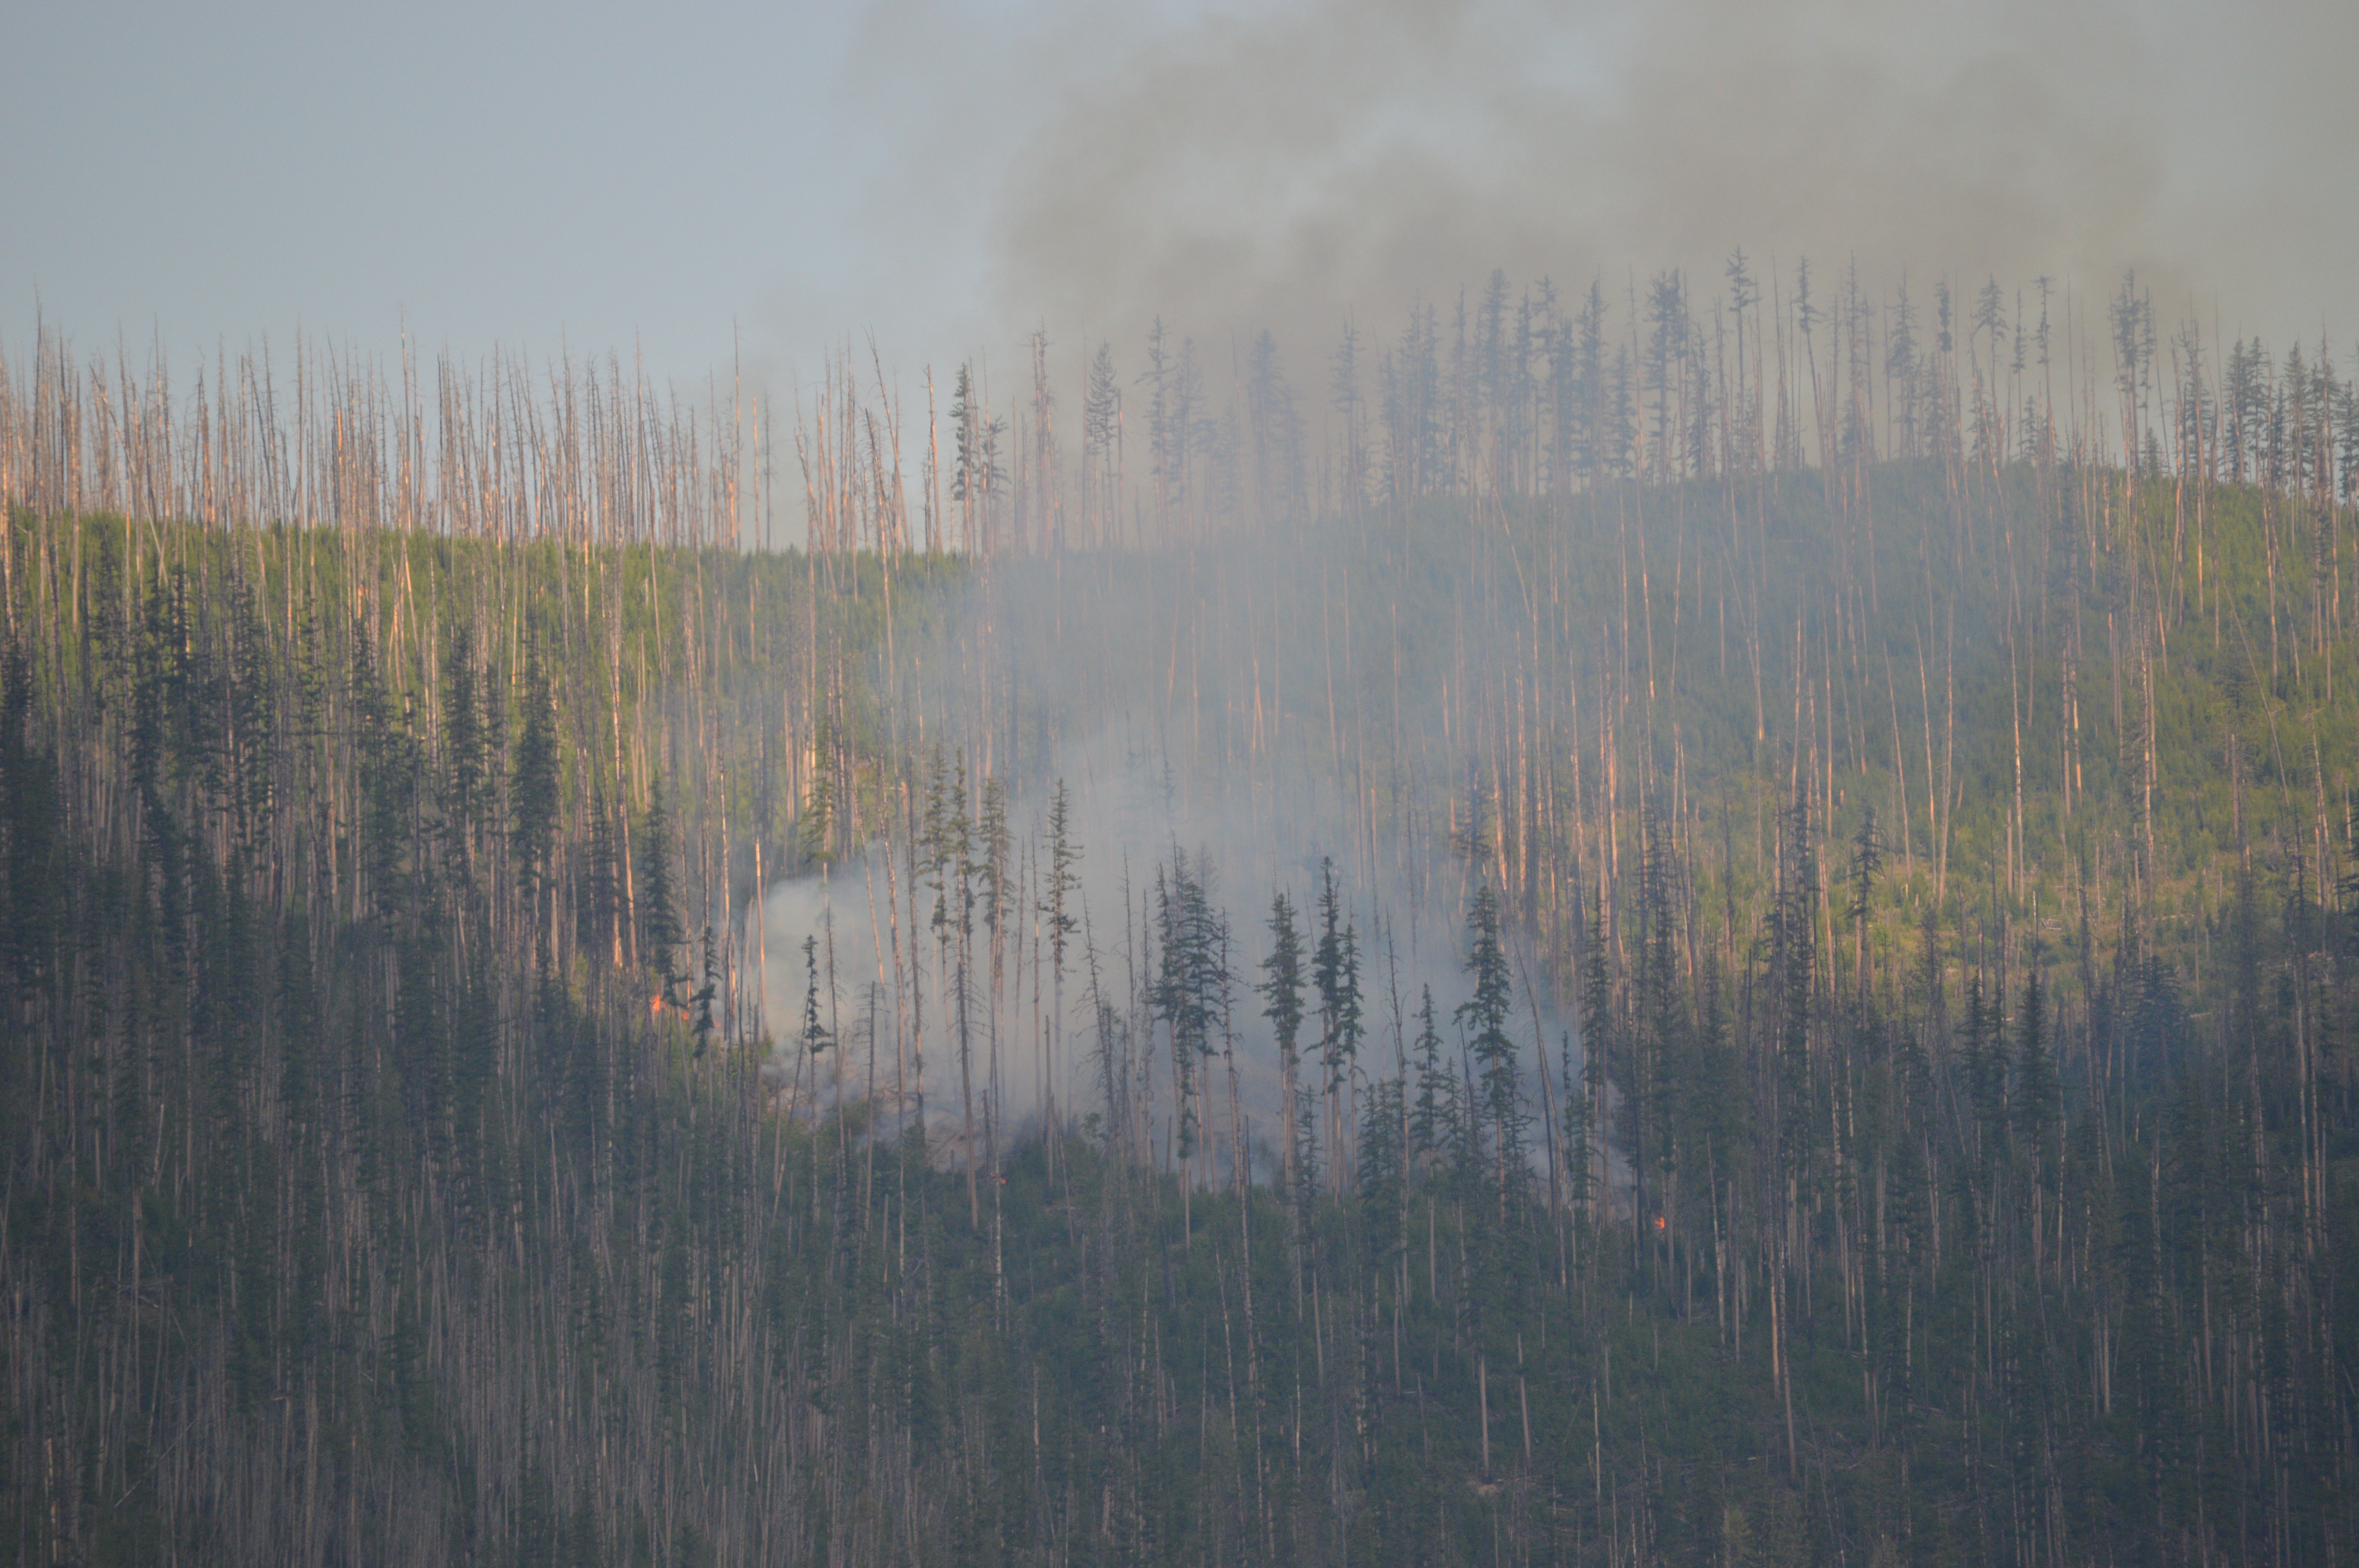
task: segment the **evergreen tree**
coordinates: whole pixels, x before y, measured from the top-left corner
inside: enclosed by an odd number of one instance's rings
[[[16,996],[27,1001],[38,994],[57,962],[61,925],[67,909],[62,897],[64,825],[54,762],[37,750],[31,729],[33,693],[30,664],[22,643],[12,636],[0,648],[0,896],[6,912],[0,919],[0,935],[5,935],[9,979]]]
[[[1774,975],[1778,1018],[1777,1079],[1780,1120],[1780,1152],[1788,1184],[1802,1181],[1811,1162],[1819,1124],[1813,1109],[1810,1048],[1813,981],[1816,971],[1815,919],[1817,880],[1807,796],[1799,795],[1783,815],[1778,891],[1772,913]]]
[[[1864,1026],[1870,989],[1867,935],[1874,911],[1873,901],[1875,882],[1884,867],[1886,849],[1873,806],[1864,809],[1861,823],[1853,838],[1849,906],[1846,913],[1854,928],[1854,973],[1857,990],[1857,1009]]]
[[[1365,1115],[1362,1118],[1356,1162],[1361,1233],[1365,1267],[1381,1271],[1396,1254],[1401,1239],[1403,1201],[1408,1173],[1402,1137],[1404,1084],[1398,1076],[1384,1076],[1370,1086]]]
[[[678,967],[678,950],[684,939],[674,885],[672,864],[672,827],[659,773],[650,777],[648,804],[637,843],[639,863],[636,900],[639,918],[640,962],[659,979],[661,997],[669,1002],[675,987],[683,977]]]
[[[806,935],[802,946],[806,961],[807,983],[802,1010],[799,1039],[813,1067],[815,1091],[820,1060],[833,1043],[833,1035],[821,1019],[821,993],[817,934]]]
[[[2026,979],[2018,1044],[2014,1061],[2016,1123],[2020,1128],[2036,1171],[2046,1173],[2053,1173],[2056,1152],[2050,1146],[2060,1112],[2061,1091],[2056,1066],[2048,1044],[2044,994],[2038,972],[2035,968]]]
[[[1680,1098],[1688,1085],[1683,1071],[1687,1033],[1680,995],[1669,849],[1655,802],[1650,798],[1641,803],[1641,850],[1637,892],[1638,933],[1632,1031],[1619,1059],[1623,1146],[1629,1155],[1635,1203],[1647,1212],[1649,1183],[1660,1187],[1674,1165],[1673,1134]]]
[[[538,912],[556,839],[560,788],[560,758],[553,701],[536,643],[527,650],[521,731],[516,751],[510,794],[512,824],[510,844],[521,892],[528,907]]]
[[[621,923],[622,899],[621,858],[617,849],[614,820],[601,785],[593,783],[589,808],[589,827],[584,871],[582,879],[579,940],[595,956],[614,963],[621,962]]]
[[[1082,929],[1082,920],[1074,905],[1082,888],[1076,869],[1082,858],[1082,849],[1073,836],[1071,791],[1066,780],[1060,776],[1051,796],[1049,816],[1049,860],[1046,894],[1037,905],[1037,913],[1046,917],[1053,989],[1050,1022],[1053,1041],[1061,1043],[1066,1022],[1064,984],[1071,940]],[[1051,1076],[1046,1110],[1053,1130],[1058,1116],[1055,1080]]]
[[[2009,1074],[2008,1053],[2002,1030],[1984,997],[1982,977],[1978,974],[1970,981],[1961,1054],[1967,1075],[1973,1111],[1986,1157],[1995,1157],[2006,1145],[2008,1119],[2007,1087]]]
[[[1322,859],[1320,903],[1321,934],[1313,953],[1312,978],[1321,1000],[1321,1059],[1324,1073],[1323,1092],[1327,1109],[1325,1142],[1332,1154],[1333,1177],[1339,1184],[1343,1178],[1344,1099],[1364,1032],[1359,953],[1355,925],[1343,917],[1342,898],[1332,857]]]
[[[1528,1122],[1516,1046],[1506,1029],[1513,1004],[1512,984],[1501,934],[1497,896],[1487,881],[1478,887],[1469,916],[1469,954],[1463,968],[1473,982],[1473,996],[1456,1011],[1456,1020],[1466,1032],[1478,1087],[1483,1121],[1489,1130],[1493,1181],[1502,1223],[1527,1179],[1526,1132]]]
[[[1180,1076],[1180,1151],[1183,1157],[1192,1155],[1201,1134],[1201,1063],[1223,1047],[1217,1028],[1225,1015],[1231,978],[1226,967],[1227,923],[1211,896],[1209,861],[1175,849],[1168,874],[1158,870],[1157,912],[1160,969],[1149,997],[1155,1013],[1169,1026],[1174,1071]]]
[[[1260,966],[1265,978],[1256,989],[1265,1000],[1264,1015],[1273,1026],[1279,1058],[1283,1118],[1288,1139],[1284,1175],[1295,1195],[1299,1195],[1304,1152],[1303,1113],[1307,1108],[1299,1096],[1299,1034],[1305,1017],[1301,944],[1290,902],[1282,891],[1273,896],[1268,926],[1272,939],[1271,952]]]
[[[443,782],[442,809],[446,852],[455,876],[463,881],[469,873],[473,829],[484,805],[487,745],[480,697],[484,683],[477,674],[473,624],[462,617],[450,622],[442,657],[443,696],[441,704]]]
[[[1427,1172],[1458,1166],[1468,1141],[1467,1119],[1459,1075],[1442,1055],[1444,1042],[1438,1027],[1434,1000],[1430,986],[1422,987],[1418,1032],[1413,1048],[1417,1091],[1409,1119],[1410,1153]]]

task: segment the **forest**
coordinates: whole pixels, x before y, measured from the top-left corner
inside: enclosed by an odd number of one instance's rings
[[[1738,253],[1719,279],[1482,286],[1340,338],[1299,382],[1272,332],[1212,347],[1156,322],[1135,355],[1033,335],[1012,397],[979,359],[914,392],[848,351],[790,411],[718,382],[699,405],[606,361],[377,363],[314,341],[170,370],[46,336],[0,369],[0,1541],[24,1563],[2333,1563],[2359,1543],[2358,668],[2343,584],[2359,503],[2359,397],[2322,341],[2277,351],[2158,317],[2132,276],[2105,296],[1758,270]]]

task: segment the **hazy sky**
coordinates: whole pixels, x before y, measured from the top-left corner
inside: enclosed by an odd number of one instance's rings
[[[0,21],[0,341],[19,350],[38,310],[88,351],[159,331],[176,353],[302,329],[383,351],[406,322],[423,348],[641,349],[652,373],[698,382],[741,345],[751,366],[809,378],[827,341],[874,331],[886,362],[908,371],[982,348],[1007,356],[1036,319],[1068,346],[1104,330],[1126,341],[1153,309],[1203,333],[1271,323],[1325,342],[1347,309],[1388,329],[1408,300],[1504,267],[1574,282],[1676,265],[1716,271],[1729,250],[2017,283],[2045,272],[2101,291],[2136,265],[2163,308],[2283,337],[2359,331],[2359,211],[2346,162],[2359,137],[2359,6],[2310,0],[1890,4],[1855,0],[1212,4],[1093,6],[1064,0],[893,0],[853,11],[835,6],[66,4],[29,0]]]

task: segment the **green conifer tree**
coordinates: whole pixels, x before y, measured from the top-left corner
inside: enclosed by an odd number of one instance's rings
[[[659,979],[662,997],[670,1001],[674,989],[683,976],[678,966],[678,951],[684,938],[674,883],[672,830],[660,774],[650,777],[649,800],[637,844],[639,862],[636,898],[639,914],[641,963]]]
[[[1299,1095],[1299,1036],[1305,1017],[1301,943],[1290,902],[1283,891],[1274,893],[1268,926],[1272,939],[1271,952],[1260,966],[1265,978],[1256,988],[1265,1002],[1263,1016],[1272,1023],[1278,1052],[1281,1089],[1281,1111],[1288,1141],[1282,1175],[1293,1198],[1300,1198],[1303,1152],[1302,1113],[1305,1108]]]
[[[1506,1028],[1513,1006],[1512,982],[1501,932],[1497,895],[1487,881],[1478,887],[1469,916],[1469,953],[1463,968],[1473,981],[1473,996],[1457,1009],[1455,1018],[1466,1033],[1480,1098],[1481,1120],[1489,1133],[1491,1170],[1499,1215],[1503,1223],[1527,1179],[1528,1112],[1523,1092],[1517,1048]]]

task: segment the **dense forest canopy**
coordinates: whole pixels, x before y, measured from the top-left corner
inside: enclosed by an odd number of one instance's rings
[[[748,392],[686,404],[606,363],[356,365],[310,346],[167,373],[46,338],[0,384],[6,628],[0,678],[0,887],[6,985],[0,1538],[25,1562],[2338,1561],[2354,1539],[2359,1140],[2350,555],[2359,406],[2324,344],[2267,349],[2159,322],[2132,278],[2093,309],[2060,290],[1765,273],[1738,254],[1711,293],[1678,274],[1572,293],[1495,277],[1289,378],[1277,341],[1082,345],[1069,389],[1041,333],[1013,399],[967,363],[915,415],[880,366],[846,360],[788,424]]]

